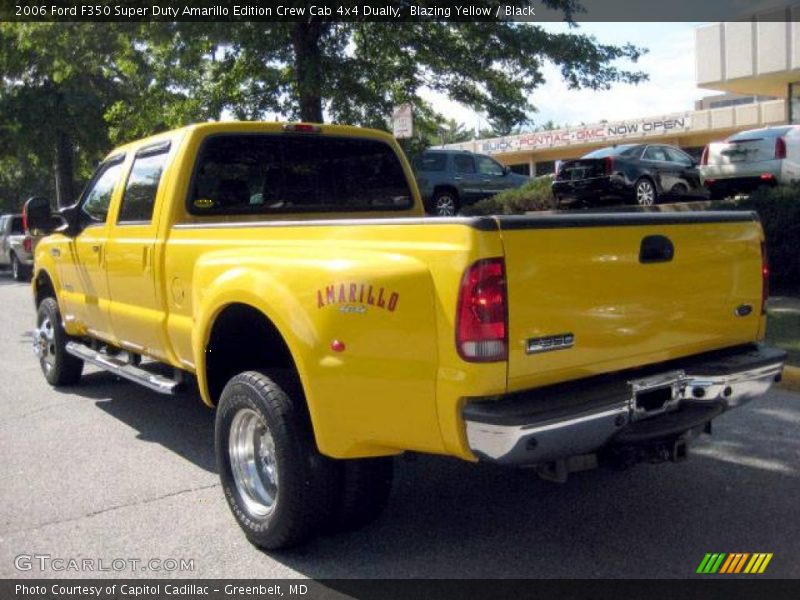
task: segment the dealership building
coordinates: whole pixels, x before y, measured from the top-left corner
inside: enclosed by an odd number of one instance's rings
[[[800,4],[787,8],[753,15],[749,20],[702,25],[695,30],[695,53],[697,84],[700,88],[725,92],[699,101],[694,110],[615,122],[605,122],[558,130],[533,132],[495,138],[477,140],[446,146],[491,155],[517,172],[534,175],[553,172],[555,161],[578,157],[594,149],[612,144],[653,142],[678,145],[697,157],[707,143],[722,139],[737,131],[761,127],[800,122]]]

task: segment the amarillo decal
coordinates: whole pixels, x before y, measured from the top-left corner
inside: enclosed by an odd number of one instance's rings
[[[353,306],[341,312],[361,313],[366,312],[366,306],[375,306],[393,313],[396,309],[399,301],[399,293],[389,291],[384,288],[362,283],[340,283],[329,285],[317,290],[317,304],[319,309],[331,305],[342,305],[342,310],[347,305]]]

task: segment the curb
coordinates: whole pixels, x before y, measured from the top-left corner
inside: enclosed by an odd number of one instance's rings
[[[787,365],[784,368],[781,381],[776,385],[783,389],[793,391],[800,392],[800,367]]]

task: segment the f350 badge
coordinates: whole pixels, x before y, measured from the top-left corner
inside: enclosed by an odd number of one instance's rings
[[[372,306],[392,312],[396,310],[399,300],[399,293],[364,283],[347,283],[332,284],[317,290],[317,309],[332,305],[338,305],[341,312],[360,314],[367,312],[368,306]]]
[[[531,338],[526,341],[526,354],[535,354],[552,351],[573,348],[575,341],[575,337],[573,333],[564,333],[555,335]]]

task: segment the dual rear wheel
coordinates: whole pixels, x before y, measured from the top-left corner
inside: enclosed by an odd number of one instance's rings
[[[333,460],[320,454],[315,443],[299,382],[290,373],[249,371],[234,376],[223,390],[217,410],[215,441],[216,456],[224,494],[237,522],[254,545],[266,549],[278,549],[302,543],[323,532],[333,532],[357,528],[375,519],[386,504],[391,489],[393,463],[390,457],[349,460]]]

